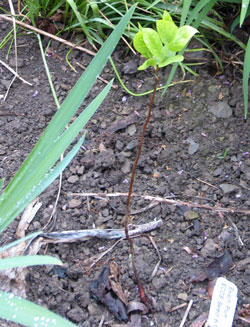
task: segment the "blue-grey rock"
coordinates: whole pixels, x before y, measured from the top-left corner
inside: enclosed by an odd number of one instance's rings
[[[212,113],[212,114],[218,118],[230,118],[228,117],[232,116],[232,108],[224,101],[222,102],[216,102],[213,104],[208,106],[208,111]]]

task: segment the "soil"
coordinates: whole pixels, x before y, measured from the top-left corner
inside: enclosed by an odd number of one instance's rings
[[[133,192],[138,195],[148,195],[199,204],[248,211],[250,204],[250,164],[249,119],[245,122],[243,118],[243,101],[241,76],[229,66],[223,75],[215,76],[216,69],[206,56],[207,65],[193,67],[199,74],[198,78],[187,74],[185,78],[193,82],[179,84],[169,88],[163,97],[159,91],[154,103],[152,117],[146,133],[141,158],[138,165]],[[162,227],[134,239],[136,264],[141,281],[156,311],[142,316],[142,326],[179,326],[189,301],[194,300],[185,325],[190,326],[198,316],[209,311],[211,301],[207,292],[207,280],[190,284],[190,277],[198,271],[203,271],[214,259],[229,250],[235,264],[222,275],[238,286],[238,312],[250,303],[250,278],[249,217],[247,213],[225,212],[165,203],[160,203],[150,208],[150,202],[141,197],[131,200],[132,211],[140,210],[133,215],[133,224],[138,225],[161,219],[163,223]],[[116,88],[112,89],[107,98],[87,126],[87,136],[84,145],[63,174],[62,189],[53,223],[47,228],[51,231],[79,230],[97,228],[121,229],[127,197],[118,196],[109,199],[74,195],[70,193],[109,193],[128,192],[129,179],[149,101],[151,95],[139,97],[129,96],[115,80]],[[137,288],[131,264],[128,242],[124,239],[110,251],[90,270],[89,261],[114,245],[115,240],[92,239],[85,242],[51,244],[41,249],[40,254],[49,254],[60,258],[65,264],[63,268],[49,266],[30,268],[26,280],[26,291],[29,299],[46,307],[81,326],[98,326],[102,318],[104,327],[122,324],[99,303],[91,297],[89,291],[91,283],[98,277],[103,268],[113,261],[120,267],[122,286],[130,301],[139,299]],[[11,88],[6,101],[1,100],[0,125],[0,176],[5,178],[5,187],[29,153],[57,109],[50,91],[36,37],[31,35],[18,36],[18,73],[33,86],[27,85],[17,79]],[[68,48],[52,40],[50,47],[52,51],[47,58],[58,98],[61,103],[83,71],[76,63],[87,66],[91,59],[90,55],[77,51],[72,51],[68,59],[78,72],[71,70],[65,59]],[[121,44],[114,53],[114,60],[128,88],[138,93],[152,88],[154,80],[152,71],[136,72],[133,68],[134,62],[138,63],[138,58],[126,54],[126,48]],[[58,179],[39,198],[43,204],[25,234],[45,228],[57,195]],[[0,71],[0,94],[4,95],[13,75],[1,64]],[[18,218],[1,237],[1,243],[14,239]],[[8,46],[0,50],[0,58],[13,67],[14,53],[13,46],[6,60]],[[95,97],[104,86],[104,82],[97,80],[84,105]],[[109,81],[115,75],[108,64],[100,76]],[[160,265],[154,277],[150,277],[158,261],[157,251],[148,237],[153,239],[161,257]],[[236,315],[232,326],[238,327],[248,325]],[[1,21],[1,41],[7,33],[9,25]],[[168,68],[160,72],[160,83],[164,84],[169,72]],[[182,72],[176,72],[175,80],[182,79]],[[118,120],[125,124],[118,128]]]

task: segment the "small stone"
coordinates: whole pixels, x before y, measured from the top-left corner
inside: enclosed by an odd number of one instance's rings
[[[205,243],[205,246],[201,249],[201,253],[203,257],[206,257],[214,253],[215,249],[216,249],[216,245],[214,241],[213,240],[213,239],[208,238]]]
[[[164,288],[164,287],[166,284],[166,280],[164,276],[159,276],[161,277],[154,277],[152,281],[152,284],[156,290],[160,290],[160,289]]]
[[[85,168],[84,166],[79,166],[77,169],[77,174],[79,175],[83,175]]]
[[[188,297],[187,293],[180,293],[177,295],[178,299],[185,301],[187,301]]]
[[[24,65],[24,59],[20,58],[17,58],[17,66],[18,68],[22,68]],[[16,66],[16,60],[15,58],[11,58],[9,61],[9,63],[10,67],[11,67],[15,68]]]
[[[213,176],[216,177],[220,176],[221,174],[223,169],[219,167],[220,168],[215,169],[213,173]]]
[[[212,113],[215,117],[220,118],[228,118],[232,116],[232,108],[225,102],[217,102],[213,104],[208,106],[208,111]]]
[[[232,184],[222,183],[224,184],[220,184],[219,186],[225,194],[230,193],[231,193],[238,190],[240,188],[237,186]]]
[[[199,143],[196,143],[193,139],[189,138],[187,140],[188,144],[189,142],[188,154],[191,155],[192,155],[198,151],[199,147]]]
[[[0,82],[6,89],[8,89],[11,81],[9,80],[1,79]]]
[[[199,218],[199,216],[197,212],[191,210],[187,210],[189,211],[184,212],[184,216],[187,220],[191,220]]]
[[[60,85],[61,89],[65,90],[66,91],[72,90],[70,89],[73,87],[70,87],[72,86],[64,83],[61,83]]]
[[[78,180],[79,182],[79,177],[77,175],[73,175],[71,176],[66,180],[70,183],[73,184],[77,182]]]
[[[135,148],[138,144],[138,141],[137,140],[133,140],[127,144],[126,148],[127,150],[131,150]]]
[[[136,126],[137,125],[133,124],[129,126],[126,130],[129,135],[132,136],[136,133]]]
[[[122,172],[125,174],[126,174],[130,173],[131,169],[131,163],[126,157],[125,160],[121,168]]]
[[[100,126],[102,129],[106,129],[107,127],[107,126],[106,122],[102,121],[104,122],[101,122]]]
[[[77,199],[72,199],[70,200],[69,200],[68,204],[69,208],[75,208],[79,207],[82,203],[82,201]]]
[[[89,311],[90,316],[95,316],[98,310],[97,309],[96,305],[90,304],[89,304],[87,308],[88,308],[88,313]]]
[[[217,86],[215,85],[211,85],[208,87],[208,91],[211,93],[215,93],[217,89]]]
[[[168,313],[170,310],[172,306],[172,303],[166,300],[163,301],[163,306],[165,313]]]
[[[103,217],[107,217],[109,215],[109,211],[106,207],[106,209],[102,210],[102,212],[101,212]]]
[[[73,322],[78,323],[80,323],[85,317],[84,312],[79,306],[78,308],[74,308],[67,312],[68,319],[69,317]]]

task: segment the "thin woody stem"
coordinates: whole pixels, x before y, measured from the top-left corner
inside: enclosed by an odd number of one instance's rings
[[[141,300],[143,303],[148,304],[147,302],[146,295],[141,282],[138,274],[137,271],[135,263],[135,258],[133,242],[129,235],[129,228],[130,206],[131,197],[133,189],[133,185],[134,181],[136,168],[141,154],[145,133],[147,126],[151,117],[152,108],[154,101],[155,95],[157,90],[158,82],[158,66],[155,70],[155,82],[153,91],[151,99],[149,105],[148,114],[145,122],[144,123],[141,136],[140,141],[137,152],[136,158],[133,165],[128,194],[126,208],[125,225],[124,223],[125,229],[125,234],[130,246],[130,250],[132,258],[132,263],[133,269],[137,284],[138,284],[139,292]]]

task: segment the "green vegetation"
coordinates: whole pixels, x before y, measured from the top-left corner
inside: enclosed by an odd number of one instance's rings
[[[145,121],[136,160],[133,169],[129,193],[131,197],[133,183],[133,178],[137,163],[139,159],[145,131],[151,115],[151,111],[158,83],[158,69],[167,65],[174,64],[164,87],[164,93],[172,81],[178,64],[182,70],[197,74],[191,69],[191,65],[183,62],[183,54],[189,41],[193,36],[207,49],[213,54],[218,65],[218,70],[223,71],[223,65],[218,52],[225,41],[232,41],[245,52],[243,71],[244,117],[247,118],[248,96],[248,82],[250,70],[250,41],[245,43],[233,34],[236,27],[242,28],[245,19],[250,15],[249,0],[187,0],[183,1],[139,0],[135,9],[134,1],[124,1],[108,0],[104,1],[60,0],[25,0],[18,5],[23,15],[29,18],[33,25],[37,25],[37,20],[49,19],[55,28],[56,33],[75,31],[82,31],[92,46],[103,44],[100,50],[61,106],[32,151],[12,180],[0,195],[0,232],[4,232],[7,227],[23,210],[33,199],[46,189],[65,168],[76,154],[84,141],[85,132],[60,162],[60,157],[71,145],[107,95],[111,87],[112,81],[108,84],[84,111],[70,124],[72,118],[86,97],[96,79],[109,58],[113,50],[123,34],[147,60],[138,69],[143,70],[151,66],[155,69],[155,85],[152,93],[147,120]],[[27,326],[43,326],[42,316],[52,322],[54,326],[74,326],[73,324],[42,308],[28,301],[18,298],[11,294],[0,292],[0,317],[18,322]],[[24,257],[0,259],[0,270],[37,264],[62,264],[60,260],[46,256]],[[0,45],[0,49],[10,42],[12,47],[12,34],[8,33]],[[227,11],[238,13],[228,28]],[[23,240],[35,236],[33,234],[1,248],[1,252]],[[127,209],[126,235],[128,235],[128,222],[130,198],[128,196]],[[221,158],[225,159],[229,148],[227,148]],[[3,180],[0,180],[0,189],[3,185]],[[192,49],[197,52],[202,49]]]
[[[0,196],[0,232],[4,232],[7,227],[28,204],[51,184],[70,162],[80,148],[84,140],[85,132],[80,138],[73,147],[68,152],[64,159],[58,161],[63,152],[66,151],[98,108],[108,93],[112,84],[112,80],[100,93],[82,112],[74,121],[70,124],[72,118],[92,87],[98,75],[99,75],[119,40],[133,13],[134,7],[132,7],[122,19],[113,33],[104,44],[71,91],[53,118],[36,145],[10,183],[3,191]],[[0,292],[0,317],[20,323],[26,326],[44,326],[44,321],[51,323],[46,325],[62,327],[74,325],[45,309],[11,294]],[[11,258],[0,259],[0,270],[12,268],[40,264],[62,264],[60,260],[46,256],[23,256]],[[1,252],[17,244],[17,241],[0,249]]]
[[[142,149],[145,133],[152,114],[152,110],[159,79],[158,73],[159,69],[170,64],[183,61],[184,57],[181,55],[176,55],[176,52],[184,49],[197,30],[191,26],[185,25],[178,28],[172,19],[171,15],[166,11],[164,10],[162,18],[156,21],[156,30],[152,28],[143,28],[139,25],[139,31],[135,34],[133,42],[135,48],[141,55],[147,59],[138,69],[140,70],[144,70],[151,66],[154,68],[155,79],[153,92],[149,104],[147,117],[144,122],[135,160],[133,165],[128,194],[126,207],[125,226],[125,233],[130,245],[130,249],[132,257],[132,264],[135,277],[137,281],[141,302],[151,309],[151,305],[146,295],[139,277],[136,267],[133,241],[129,236],[129,228],[130,206],[131,198],[137,165],[139,161]]]

